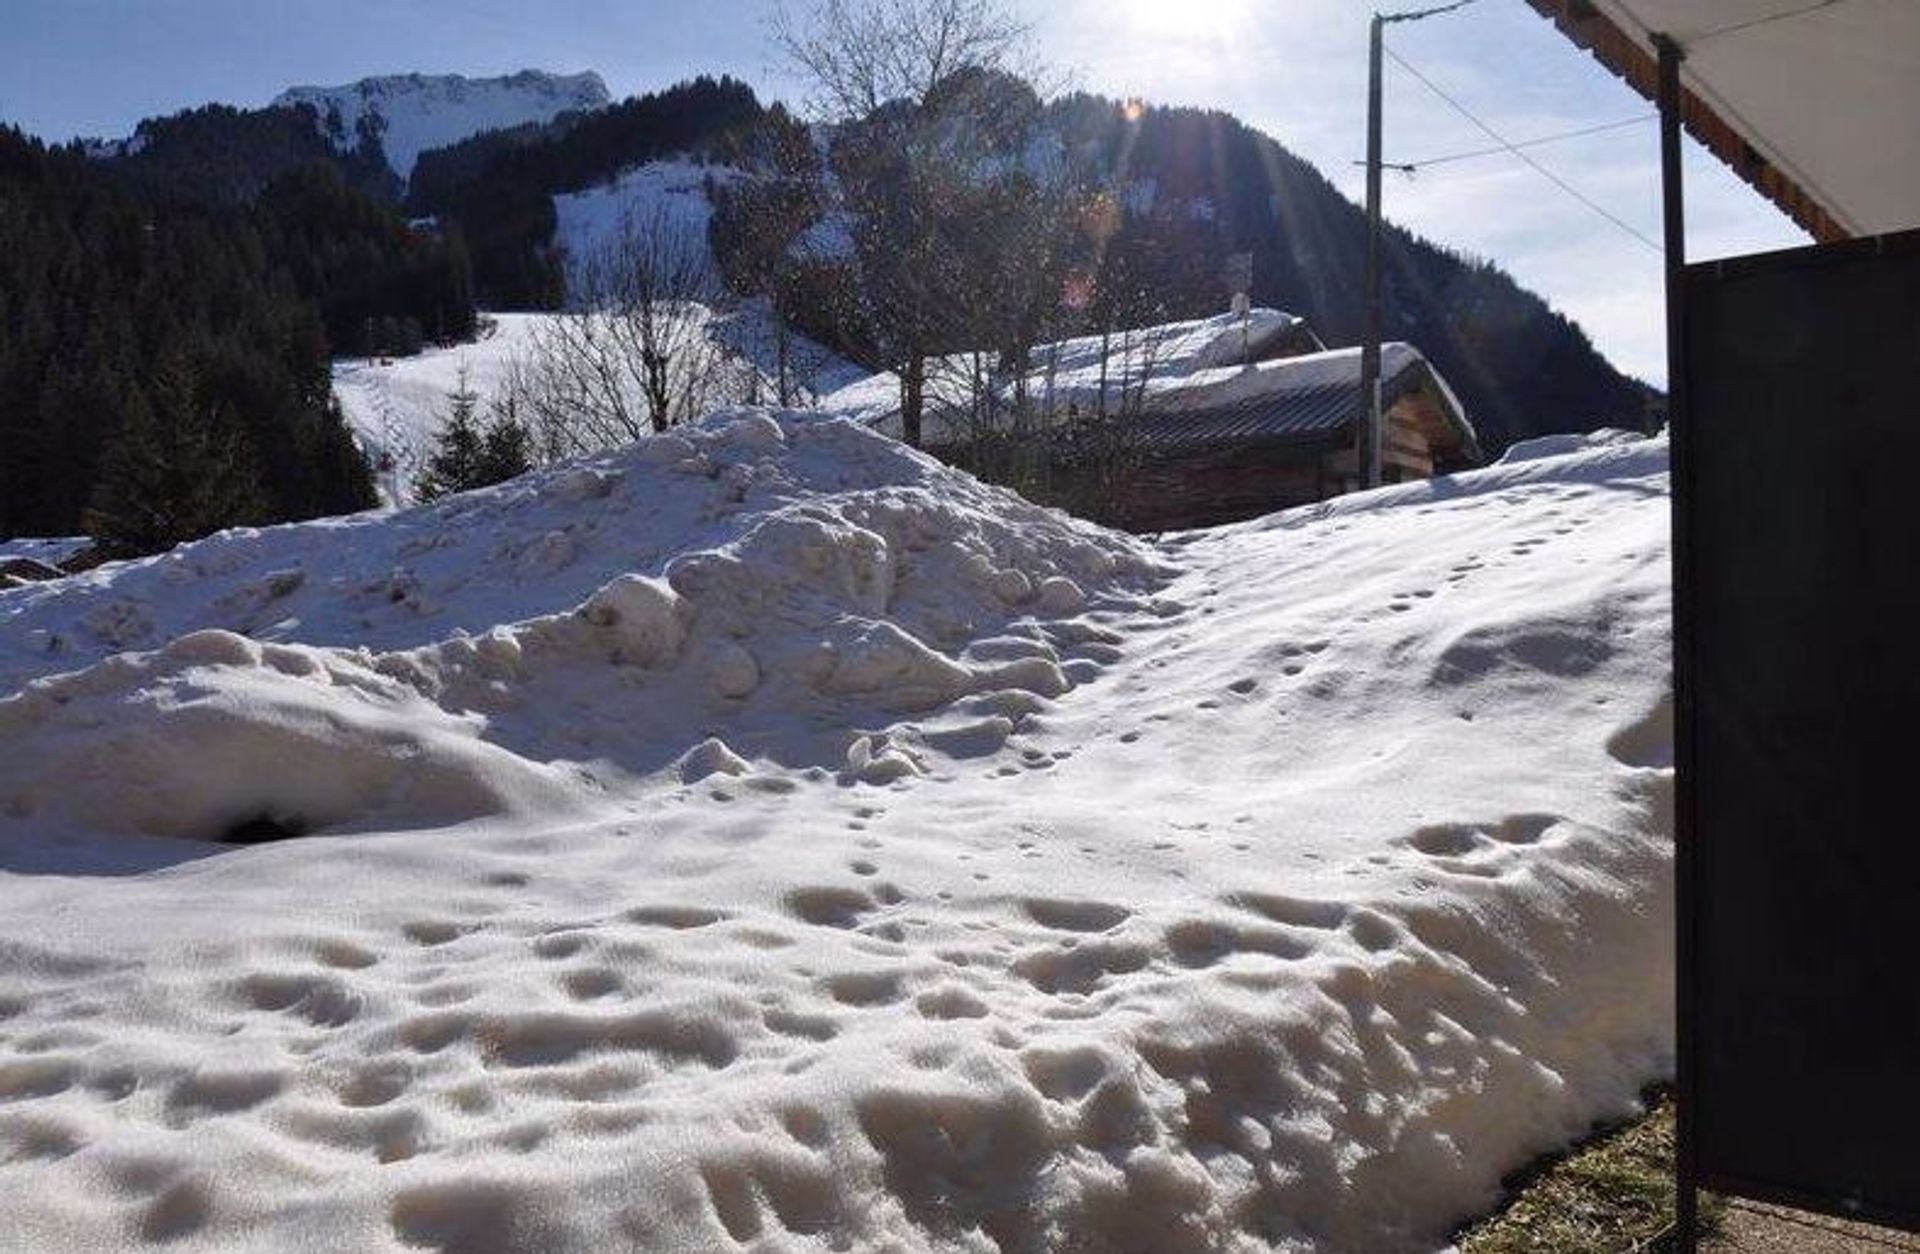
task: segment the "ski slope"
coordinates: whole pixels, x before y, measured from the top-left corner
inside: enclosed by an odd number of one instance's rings
[[[1671,1068],[1666,446],[1598,441],[1220,529],[1145,542],[1031,507],[846,421],[738,410],[697,428],[416,510],[223,535],[0,598],[0,1247],[61,1252],[164,1242],[177,1249],[452,1250],[1427,1251],[1495,1197],[1501,1174],[1634,1106],[1640,1086]],[[208,839],[265,818],[312,837],[241,848]]]

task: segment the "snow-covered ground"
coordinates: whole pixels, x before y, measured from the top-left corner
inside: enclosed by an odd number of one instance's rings
[[[300,86],[283,91],[271,104],[277,107],[311,105],[317,112],[319,125],[337,147],[349,151],[358,145],[363,118],[377,131],[390,167],[403,181],[409,178],[421,152],[458,142],[485,131],[550,120],[565,111],[589,111],[605,107],[611,101],[603,80],[593,71],[564,76],[528,69],[512,75],[488,78],[410,74],[368,78],[337,87]],[[328,130],[337,117],[338,130]]]
[[[417,477],[432,454],[464,372],[466,385],[477,396],[481,420],[489,418],[491,402],[505,389],[516,368],[537,358],[544,330],[553,319],[580,316],[571,314],[500,313],[487,316],[487,330],[472,343],[433,349],[405,358],[340,358],[332,364],[332,386],[350,426],[380,471],[376,476],[383,501],[393,506],[412,503]],[[741,301],[724,310],[690,307],[708,337],[735,366],[722,379],[728,387],[744,388],[743,372],[757,372],[765,395],[771,395],[778,367],[773,322],[765,301]],[[789,376],[805,394],[837,388],[865,375],[865,371],[796,332],[789,340]],[[636,411],[644,410],[636,394],[631,400]]]
[[[1582,448],[1150,543],[1028,507],[847,422],[751,412],[420,510],[226,535],[0,598],[0,869],[0,1247],[58,1252],[162,1240],[179,1249],[1428,1251],[1525,1159],[1633,1106],[1638,1087],[1670,1066],[1666,446],[1657,440]],[[242,849],[205,840],[264,817],[314,836]]]
[[[716,291],[723,285],[708,245],[713,209],[705,189],[709,178],[725,184],[739,178],[738,172],[727,166],[701,164],[684,160],[662,160],[629,168],[605,185],[553,197],[556,219],[554,238],[568,259],[570,292],[580,290],[579,271],[582,263],[617,249],[623,237],[635,232],[664,231],[677,246],[684,246],[702,258]]]
[[[376,466],[382,499],[390,504],[407,504],[414,499],[413,486],[432,453],[464,374],[466,386],[480,398],[480,418],[488,419],[490,401],[504,390],[517,362],[526,361],[536,345],[541,322],[552,315],[500,313],[486,316],[482,335],[473,342],[445,348],[430,347],[410,358],[337,358],[332,365],[333,391],[350,426]]]

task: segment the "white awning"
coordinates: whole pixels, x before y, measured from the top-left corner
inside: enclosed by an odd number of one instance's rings
[[[1565,32],[1650,98],[1654,91],[1652,34],[1666,34],[1683,49],[1682,86],[1694,98],[1684,103],[1689,131],[1819,238],[1875,234],[1920,226],[1920,0],[1530,0]]]

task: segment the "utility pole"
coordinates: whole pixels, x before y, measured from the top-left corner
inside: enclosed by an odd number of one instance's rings
[[[1367,235],[1365,257],[1365,334],[1361,357],[1361,398],[1366,411],[1357,446],[1358,471],[1362,489],[1379,486],[1381,476],[1382,415],[1380,374],[1382,329],[1380,258],[1380,233],[1382,178],[1382,77],[1384,17],[1376,12],[1370,22],[1366,179]]]
[[[1474,0],[1456,0],[1449,4],[1418,11],[1389,15],[1373,14],[1370,27],[1366,177],[1367,240],[1365,258],[1365,334],[1361,358],[1361,396],[1365,411],[1356,451],[1362,488],[1377,487],[1381,482],[1383,430],[1381,368],[1382,315],[1380,262],[1383,32],[1387,23],[1414,21],[1458,10]]]

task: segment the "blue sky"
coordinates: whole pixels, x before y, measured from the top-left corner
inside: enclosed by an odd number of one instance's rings
[[[290,84],[334,84],[373,74],[413,71],[494,74],[529,68],[600,71],[616,97],[651,89],[697,72],[733,72],[772,97],[799,95],[767,46],[763,0],[41,0],[0,0],[7,37],[0,41],[0,118],[50,139],[127,133],[140,118],[214,100],[259,106]],[[1361,0],[1014,0],[1035,25],[1042,55],[1087,90],[1228,109],[1316,164],[1356,200],[1361,195],[1367,20],[1373,6]],[[1663,375],[1659,254],[1513,157],[1501,154],[1386,178],[1386,214],[1441,244],[1495,261],[1582,324],[1617,366],[1659,383]],[[1429,79],[1513,141],[1649,115],[1649,106],[1558,35],[1521,0],[1480,0],[1458,13],[1391,28],[1390,46]],[[1529,152],[1634,232],[1659,240],[1656,128],[1649,120]],[[1689,253],[1697,258],[1803,243],[1806,237],[1705,153],[1689,146]],[[1387,158],[1414,160],[1490,147],[1490,139],[1391,61],[1386,80]]]

